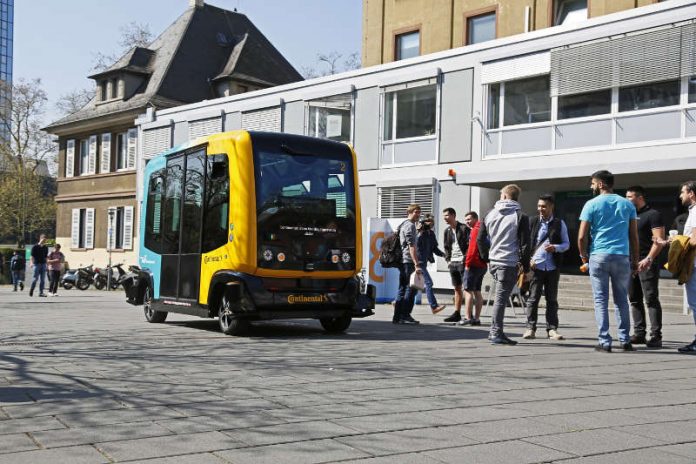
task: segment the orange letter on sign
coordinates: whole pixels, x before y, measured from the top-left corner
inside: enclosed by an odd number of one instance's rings
[[[384,232],[376,232],[372,237],[370,243],[370,254],[371,252],[369,263],[369,277],[374,281],[380,283],[384,281],[384,275],[377,275],[375,268],[376,263],[380,254],[380,251],[377,247],[377,241],[384,238]]]

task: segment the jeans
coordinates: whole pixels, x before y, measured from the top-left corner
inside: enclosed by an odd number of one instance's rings
[[[427,269],[427,264],[423,263],[419,263],[419,269],[421,269],[425,284],[425,292],[429,303],[432,308],[437,308],[438,304],[435,296],[433,290],[433,282],[431,277]]]
[[[45,284],[46,264],[34,264],[33,269],[33,279],[31,285],[31,293],[34,290],[38,279],[40,281],[39,287],[40,289],[40,294],[44,293]]]
[[[11,271],[12,277],[12,279],[14,290],[17,290],[18,285],[22,282],[21,273],[23,272],[20,270],[13,270]]]
[[[60,279],[60,270],[50,270],[49,273],[50,286],[49,287],[49,293],[56,294],[57,292]]]
[[[529,296],[526,303],[527,329],[536,330],[538,317],[538,307],[543,290],[546,302],[546,330],[557,330],[558,326],[558,303],[557,299],[560,274],[560,270],[556,269],[550,271],[534,270],[529,289]]]
[[[403,263],[400,268],[399,281],[399,286],[394,309],[393,322],[398,322],[403,319],[409,319],[414,305],[414,302],[417,291],[410,287],[410,276],[415,270],[415,265],[412,263]]]
[[[495,293],[490,331],[490,339],[503,334],[503,324],[506,307],[513,289],[516,283],[518,271],[517,267],[490,265],[490,271],[495,282]]]
[[[659,278],[659,268],[657,264],[653,262],[651,266],[646,270],[638,274],[631,279],[629,298],[634,326],[634,334],[637,336],[646,336],[646,323],[644,299],[647,304],[651,327],[650,333],[651,337],[661,338],[662,316],[662,310],[659,298],[659,292],[658,288]]]
[[[694,269],[692,273],[691,278],[686,282],[685,287],[687,305],[692,314],[693,319],[696,325],[696,269]],[[696,341],[696,334],[695,339]]]
[[[629,342],[630,325],[628,291],[631,275],[631,268],[628,256],[611,254],[596,254],[589,257],[589,268],[594,300],[595,316],[598,327],[598,339],[600,344],[604,346],[611,346],[612,340],[609,330],[608,304],[610,281],[615,307],[615,312],[618,328],[618,337],[621,344]]]

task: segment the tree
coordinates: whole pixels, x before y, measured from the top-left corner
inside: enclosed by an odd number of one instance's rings
[[[64,115],[68,115],[74,113],[86,105],[95,95],[95,88],[83,88],[71,91],[61,96],[58,100],[55,105],[59,112]]]
[[[334,51],[329,53],[318,53],[316,59],[316,64],[301,67],[301,72],[305,78],[309,79],[319,77],[331,75],[342,72],[357,69],[361,67],[360,57],[357,52],[352,53],[345,58],[342,54]],[[340,60],[344,58],[342,62]]]
[[[95,71],[103,71],[113,64],[124,54],[133,47],[147,47],[154,38],[147,24],[142,24],[135,22],[131,22],[120,28],[119,50],[113,53],[106,54],[101,52],[96,53],[92,70]]]
[[[0,113],[0,127],[4,136],[0,140],[0,230],[3,236],[16,237],[21,243],[28,239],[30,233],[40,230],[50,230],[55,223],[55,205],[51,192],[49,174],[56,171],[56,147],[50,136],[41,130],[47,97],[39,79],[29,81],[20,79],[15,85],[1,84],[0,95],[5,95],[3,109]]]

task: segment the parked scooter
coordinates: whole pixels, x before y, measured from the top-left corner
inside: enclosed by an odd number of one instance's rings
[[[93,279],[94,286],[99,290],[106,288],[109,278],[109,273],[111,273],[111,290],[117,289],[120,284],[123,277],[126,273],[123,268],[123,263],[119,263],[111,266],[112,267],[95,268]]]
[[[71,270],[67,270],[61,279],[60,283],[63,288],[67,290],[75,287],[81,290],[87,290],[91,285],[94,273],[92,264],[88,266]]]

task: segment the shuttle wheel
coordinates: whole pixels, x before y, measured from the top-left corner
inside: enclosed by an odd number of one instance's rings
[[[149,286],[145,288],[143,298],[143,302],[144,312],[146,320],[150,323],[161,323],[165,321],[167,317],[168,313],[167,312],[157,311],[152,308],[152,292]]]

